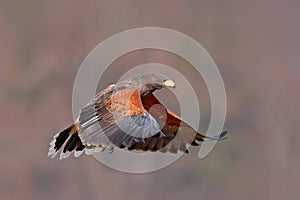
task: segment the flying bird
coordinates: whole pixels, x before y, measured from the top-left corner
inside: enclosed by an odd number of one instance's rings
[[[80,110],[79,116],[71,126],[56,134],[50,144],[48,156],[53,158],[60,152],[60,159],[68,158],[74,151],[74,156],[79,157],[84,151],[87,155],[106,150],[113,152],[114,148],[125,149],[129,151],[153,151],[176,153],[179,151],[188,153],[187,144],[197,146],[202,142],[208,140],[221,140],[225,138],[227,132],[225,131],[214,137],[208,137],[198,132],[185,122],[178,116],[169,110],[157,99],[153,93],[157,90],[165,88],[175,88],[175,83],[169,78],[163,75],[157,74],[141,74],[126,80],[110,85],[92,98],[89,103]]]

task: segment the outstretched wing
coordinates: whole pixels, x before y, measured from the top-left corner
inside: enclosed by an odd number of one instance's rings
[[[141,99],[139,90],[127,89],[116,91],[114,85],[98,95],[87,105],[82,109],[79,118],[79,136],[87,149],[98,149],[94,147],[104,148],[116,146],[122,148],[132,146],[133,143],[142,142],[153,135],[160,134],[162,135],[160,128],[156,120],[148,111],[144,109]]]
[[[150,94],[142,100],[143,105],[146,110],[156,119],[165,137],[159,137],[158,135],[148,138],[143,142],[137,142],[128,148],[131,149],[141,150],[148,151],[146,150],[154,151],[158,150],[162,152],[167,152],[176,153],[180,151],[188,153],[187,144],[190,144],[195,146],[201,144],[199,143],[205,140],[217,140],[221,139],[225,136],[226,132],[222,133],[220,136],[212,137],[214,138],[207,137],[197,132],[185,122],[181,120],[178,116],[167,109],[153,94]]]

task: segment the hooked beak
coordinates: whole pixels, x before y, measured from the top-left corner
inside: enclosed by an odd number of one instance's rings
[[[175,88],[175,83],[171,80],[169,79],[165,81],[164,80],[163,84],[166,88],[167,87]]]

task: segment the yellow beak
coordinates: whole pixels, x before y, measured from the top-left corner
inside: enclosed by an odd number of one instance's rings
[[[175,88],[175,83],[171,80],[170,79],[165,81],[164,80],[163,84],[166,88],[167,87]]]

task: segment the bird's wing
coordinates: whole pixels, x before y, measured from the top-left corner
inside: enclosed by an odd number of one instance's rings
[[[121,148],[132,146],[133,143],[138,142],[142,142],[146,138],[150,137],[153,135],[161,133],[160,128],[154,117],[149,114],[147,110],[144,109],[141,99],[139,90],[127,89],[123,89],[115,92],[115,87],[108,88],[100,94],[96,95],[95,99],[93,100],[81,110],[79,118],[79,136],[88,150],[91,147],[96,147],[117,146]]]
[[[203,135],[195,131],[195,130],[182,120],[178,116],[167,109],[153,94],[149,94],[142,102],[144,107],[157,121],[165,137],[158,137],[158,135],[148,138],[143,142],[137,142],[128,149],[144,150],[156,151],[167,152],[176,153],[180,151],[188,153],[187,144],[196,145],[205,140],[217,140],[221,139],[225,136],[226,132],[225,132],[218,136],[211,138]]]

